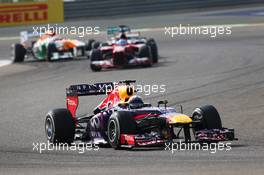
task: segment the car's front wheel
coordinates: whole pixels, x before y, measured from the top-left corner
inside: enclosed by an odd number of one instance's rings
[[[158,57],[159,59],[158,51],[158,47],[154,39],[152,38],[151,38],[147,40],[147,45],[150,46],[153,59],[153,63],[158,63]]]
[[[93,49],[90,56],[90,62],[91,60],[90,66],[91,70],[96,72],[101,70],[102,68],[103,67],[93,64],[94,61],[98,61],[102,60],[102,56],[103,58],[101,50],[97,49]]]
[[[12,58],[13,62],[23,62],[27,51],[26,50],[22,44],[16,44],[12,45]]]
[[[152,57],[151,51],[149,46],[145,45],[146,46],[142,46],[139,50],[139,53],[138,54],[139,58],[143,58],[145,57],[149,59],[149,62],[144,65],[146,67],[151,67],[153,62]]]
[[[206,105],[195,109],[193,112],[192,117],[193,121],[199,121],[194,126],[194,131],[198,131],[204,129],[220,129],[222,128],[222,124],[220,116],[218,112],[214,106],[210,105]]]
[[[108,121],[107,130],[108,141],[112,148],[116,149],[120,149],[121,145],[121,141],[120,140],[121,134],[135,134],[137,131],[136,124],[132,117],[132,116],[131,112],[124,111],[120,111],[112,114]]]

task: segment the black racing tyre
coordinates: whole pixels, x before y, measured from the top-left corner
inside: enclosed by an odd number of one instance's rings
[[[94,71],[100,71],[102,69],[101,66],[94,65],[92,62],[95,61],[103,60],[102,59],[102,54],[101,50],[97,49],[93,49],[91,53],[90,58],[91,59],[90,62],[91,60],[90,68]]]
[[[139,50],[138,54],[139,58],[147,57],[147,58],[151,59],[150,63],[149,63],[145,65],[144,66],[144,67],[148,67],[152,66],[152,60],[153,62],[152,57],[150,47],[146,45],[142,46]]]
[[[98,49],[100,45],[100,42],[96,41],[92,43],[92,49]]]
[[[137,130],[136,123],[132,117],[134,115],[130,112],[124,111],[117,111],[119,112],[114,112],[111,116],[108,121],[107,128],[107,134],[109,143],[113,149],[120,149],[121,146],[120,139],[121,134],[136,134],[137,132]]]
[[[12,53],[13,51],[12,56],[13,63],[14,62],[23,62],[27,51],[26,50],[22,44],[14,44],[12,47]]]
[[[101,67],[93,64],[90,64],[90,67],[92,71],[97,72],[101,71],[103,69]]]
[[[57,52],[57,49],[55,44],[53,43],[49,43],[47,49],[47,53],[46,60],[49,61],[53,61],[51,59],[53,55],[54,52]]]
[[[76,49],[81,50],[81,56],[86,56],[85,49],[87,48],[83,47],[79,47]]]
[[[86,45],[86,50],[88,51],[92,50],[92,44],[96,41],[93,39],[89,39]]]
[[[104,46],[108,46],[110,45],[106,42],[105,42],[101,43],[102,48]]]
[[[196,131],[204,129],[220,129],[222,128],[222,124],[220,116],[218,112],[214,106],[210,105],[206,105],[199,108],[196,108],[193,112],[192,117],[193,121],[201,120],[200,121],[200,123],[194,125],[194,130]]]
[[[147,45],[143,45],[145,46],[140,47],[138,54],[138,55],[140,58],[145,57],[151,57],[151,55],[149,47]]]
[[[67,109],[62,108],[58,109],[50,110],[46,116],[45,125],[45,130],[46,136],[49,142],[54,143],[69,143],[69,144],[73,142],[75,133],[75,123],[73,118],[69,110]]]
[[[103,57],[101,50],[97,49],[93,49],[90,56],[91,56],[91,61],[97,61],[102,60],[102,55]]]
[[[147,45],[150,47],[152,55],[153,63],[158,63],[158,56],[159,58],[158,52],[158,48],[156,43],[154,39],[152,38],[151,38],[147,40]]]

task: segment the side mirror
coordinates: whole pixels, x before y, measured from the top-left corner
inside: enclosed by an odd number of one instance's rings
[[[177,112],[178,110],[176,109],[180,108],[181,114],[183,114],[183,106],[179,104],[180,105],[176,105],[175,107]]]
[[[162,100],[164,101],[158,101],[158,107],[160,107],[160,105],[164,105],[165,109],[167,107],[168,101],[166,100]]]

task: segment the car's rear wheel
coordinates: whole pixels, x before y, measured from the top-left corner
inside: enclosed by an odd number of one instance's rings
[[[96,41],[92,43],[92,49],[98,49],[100,45],[100,42]]]
[[[88,51],[92,50],[92,44],[96,41],[93,39],[89,39],[86,45],[86,50]]]
[[[94,71],[100,71],[102,68],[103,67],[93,64],[93,61],[97,61],[102,60],[103,55],[102,54],[101,50],[97,49],[93,49],[91,53],[91,59],[90,68]]]
[[[196,108],[193,112],[192,117],[193,121],[201,121],[195,124],[194,125],[194,131],[198,131],[204,129],[220,129],[222,128],[222,124],[220,116],[218,112],[214,106],[210,105],[206,105],[199,108]]]
[[[23,62],[26,54],[26,50],[22,44],[14,44],[12,47],[12,58],[13,62]]]
[[[75,131],[75,123],[69,110],[67,109],[62,109],[64,108],[60,109],[56,109],[52,110],[46,115],[45,126],[45,131],[47,139],[52,143],[72,143],[74,139]]]
[[[54,43],[49,43],[51,44],[48,44],[47,51],[46,55],[47,53],[46,60],[48,61],[52,61],[52,59],[53,53],[57,52],[57,49],[55,44]]]
[[[110,144],[112,148],[116,149],[120,149],[121,145],[120,138],[122,133],[123,134],[135,134],[137,130],[136,124],[132,117],[133,113],[124,111],[121,111],[113,113],[109,119],[107,127],[107,132],[109,144]]]

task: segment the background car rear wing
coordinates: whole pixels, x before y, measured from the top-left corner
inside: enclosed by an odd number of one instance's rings
[[[25,31],[21,31],[20,34],[20,42],[21,44],[25,44],[29,39],[34,38],[38,38],[40,35],[38,33]]]
[[[118,26],[110,27],[107,28],[107,35],[115,35],[119,33],[131,32],[131,30],[128,26],[122,25]]]

